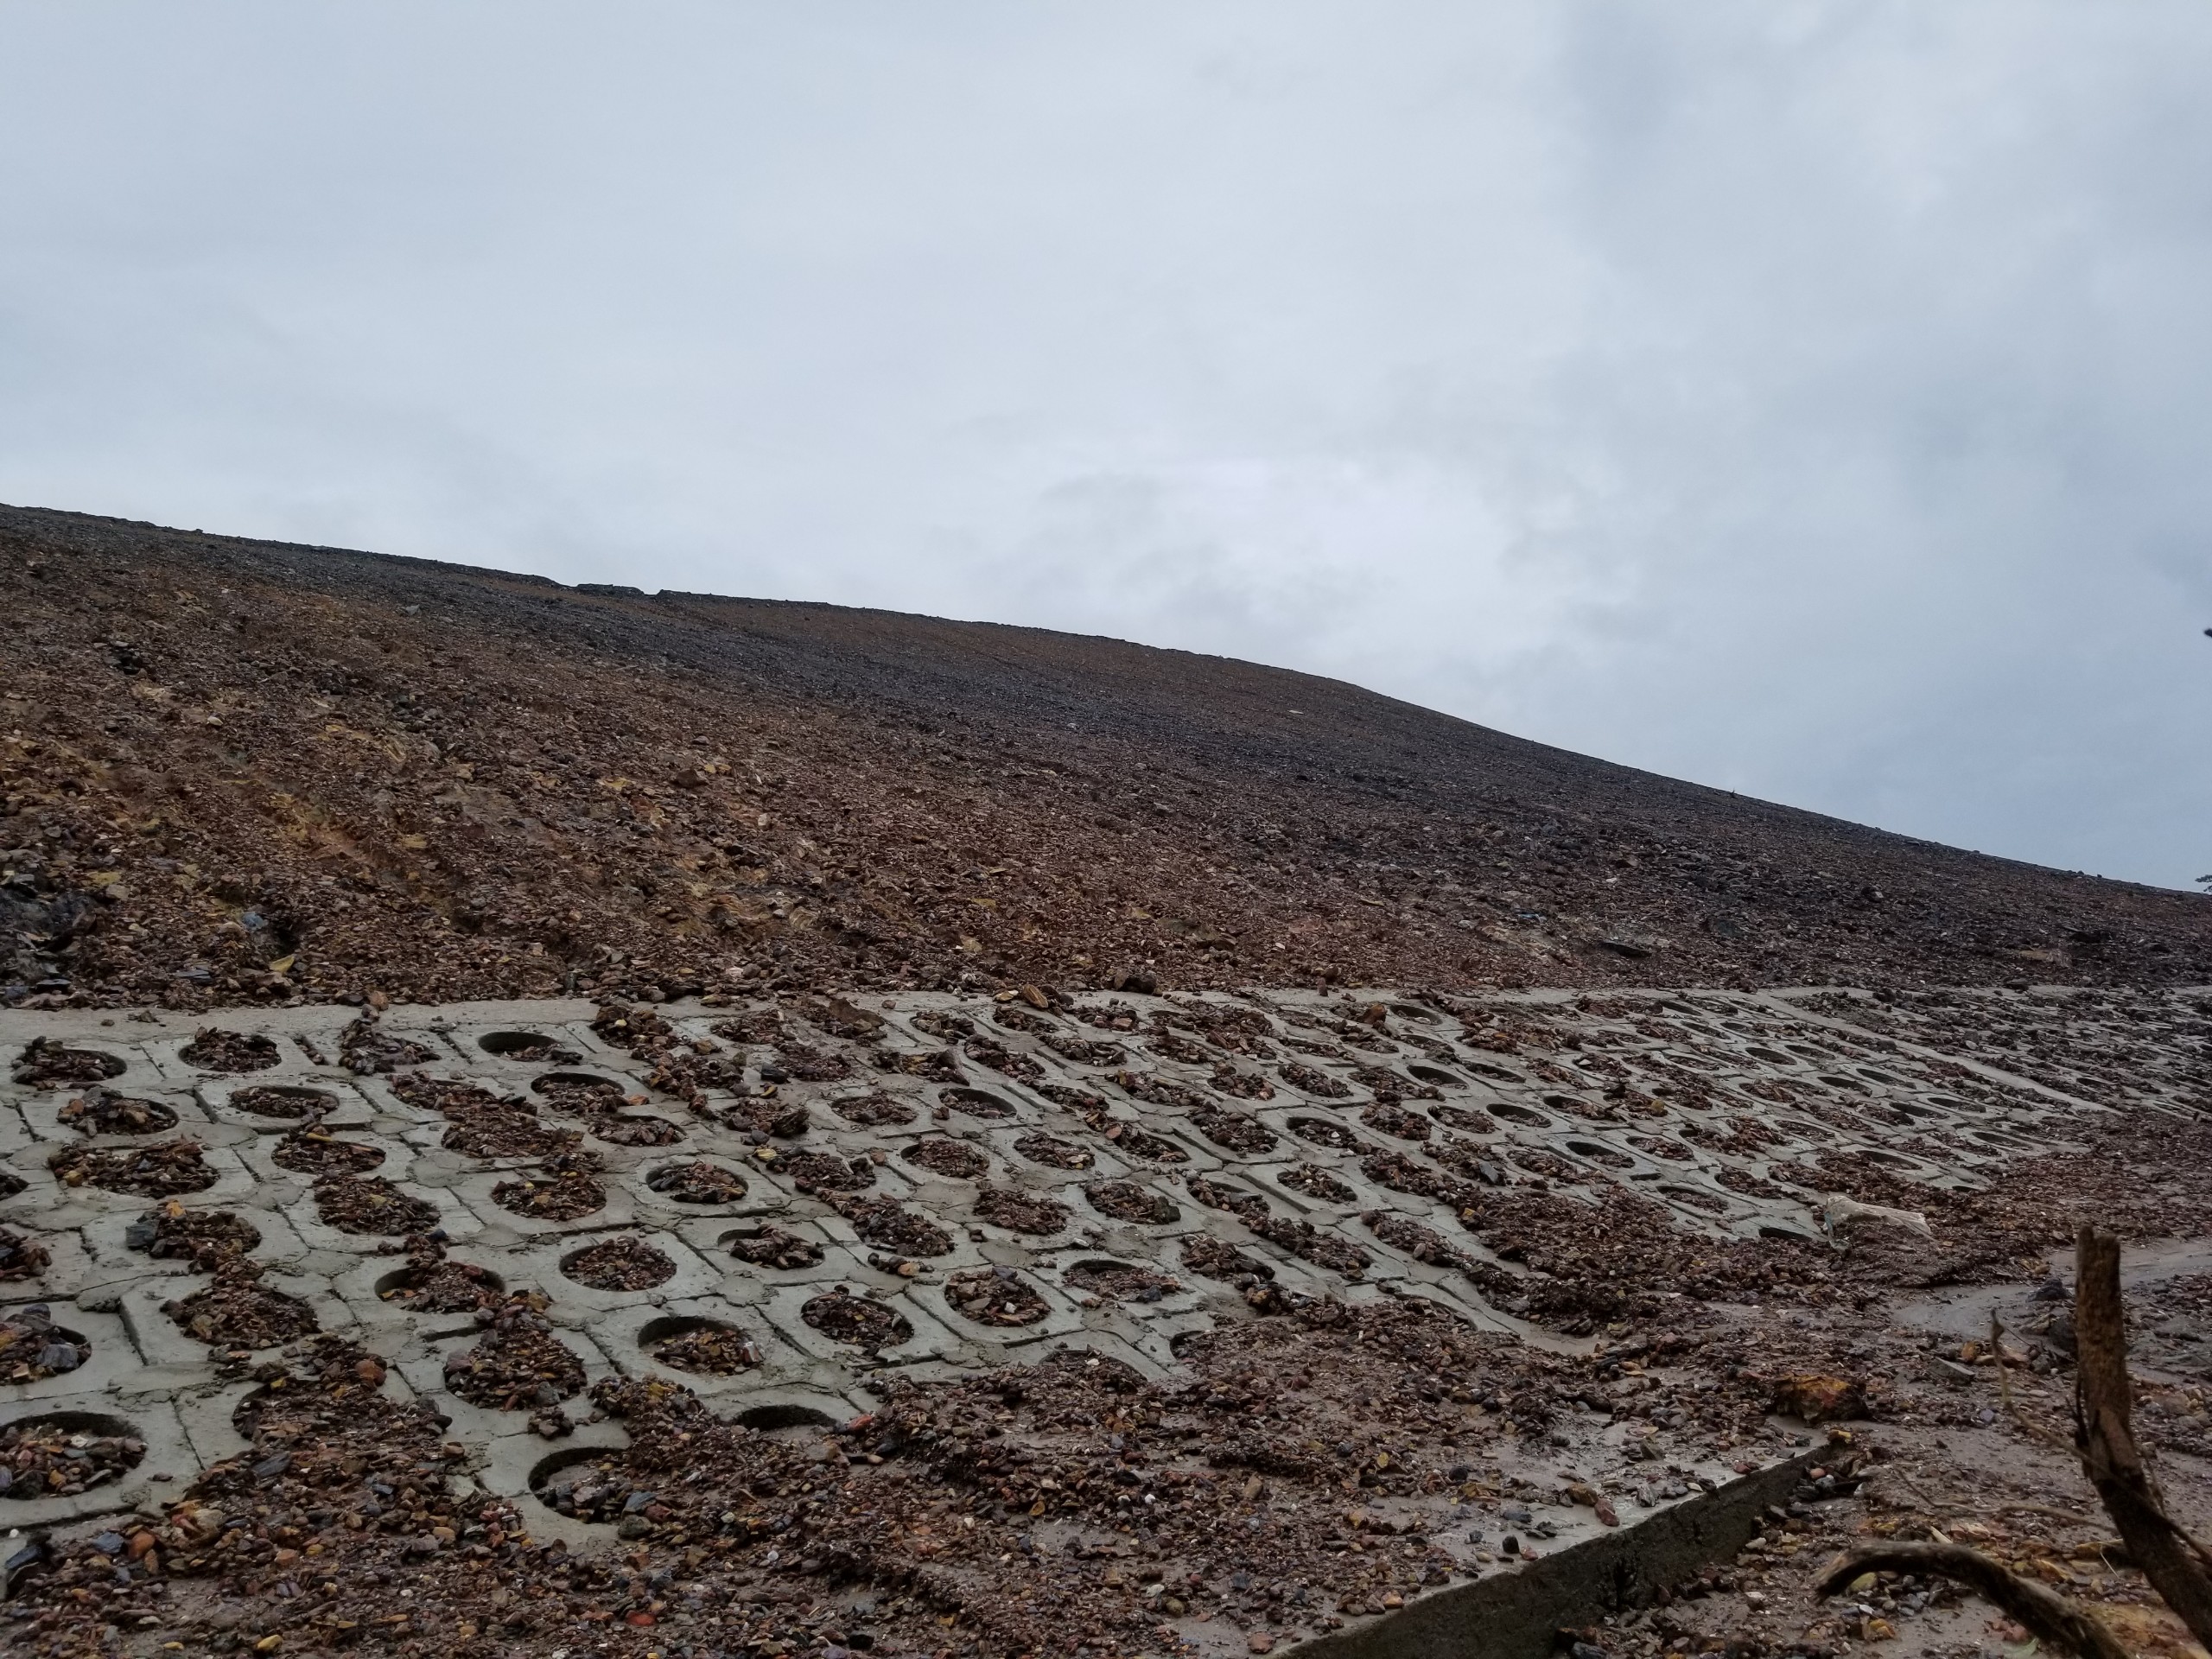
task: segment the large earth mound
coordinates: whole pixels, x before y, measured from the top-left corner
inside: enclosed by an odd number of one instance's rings
[[[2212,972],[2212,901],[1970,855],[1572,755],[1324,678],[1104,639],[836,607],[596,588],[366,553],[253,542],[54,512],[0,508],[0,612],[9,618],[0,707],[0,985],[11,1002],[230,1001],[384,993],[421,1001],[560,992],[671,995],[747,983],[982,988],[995,983],[1558,985],[2192,981]]]

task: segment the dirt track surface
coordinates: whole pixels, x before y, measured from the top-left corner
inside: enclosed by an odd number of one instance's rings
[[[0,508],[0,996],[36,1007],[156,1000],[175,1007],[382,992],[417,1001],[556,993],[667,995],[735,984],[921,988],[1107,984],[1131,970],[1178,989],[1269,984],[1534,985],[2200,982],[2212,976],[2212,901],[1975,856],[1577,757],[1335,683],[1249,664],[1077,636],[816,606],[563,588],[538,579],[361,553],[250,542],[48,512]]]

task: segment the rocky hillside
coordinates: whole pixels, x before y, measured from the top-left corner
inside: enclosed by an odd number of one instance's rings
[[[1985,858],[1640,772],[1540,746],[1327,679],[1109,640],[827,607],[587,587],[374,554],[252,542],[51,512],[0,508],[0,988],[10,1001],[212,1001],[367,995],[429,1000],[574,990],[652,995],[783,982],[899,987],[1033,982],[1531,984],[2202,980],[2212,976],[2212,901]]]

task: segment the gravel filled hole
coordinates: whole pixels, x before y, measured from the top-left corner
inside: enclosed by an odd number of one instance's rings
[[[949,1304],[957,1312],[977,1323],[997,1327],[1018,1327],[1039,1322],[1050,1315],[1051,1306],[1033,1285],[1011,1268],[1001,1267],[972,1270],[951,1275],[945,1282],[944,1292]]]
[[[180,1058],[200,1070],[229,1073],[247,1072],[266,1069],[276,1064],[281,1055],[274,1039],[265,1035],[240,1033],[215,1027],[203,1027],[180,1052]]]
[[[55,1154],[48,1161],[49,1169],[64,1186],[90,1185],[105,1191],[145,1197],[162,1197],[201,1191],[215,1184],[218,1173],[204,1162],[199,1142],[180,1139],[142,1147],[74,1147]]]
[[[21,1384],[76,1370],[90,1357],[92,1344],[80,1333],[54,1323],[46,1303],[32,1303],[0,1315],[0,1382]]]
[[[841,1289],[810,1300],[800,1311],[806,1324],[832,1339],[873,1353],[911,1339],[914,1332],[910,1323],[895,1310]]]
[[[641,1239],[627,1236],[607,1239],[561,1257],[559,1266],[563,1276],[591,1288],[610,1291],[634,1291],[652,1288],[674,1277],[677,1269],[672,1259]]]
[[[651,1359],[676,1370],[712,1376],[732,1376],[759,1367],[763,1356],[757,1341],[739,1327],[705,1318],[672,1317],[652,1320],[639,1332],[639,1345]]]
[[[257,1116],[283,1121],[294,1121],[326,1113],[336,1108],[337,1097],[325,1091],[305,1088],[275,1085],[256,1085],[233,1090],[224,1102],[226,1105]]]
[[[661,1166],[648,1174],[645,1183],[649,1189],[680,1205],[709,1205],[728,1204],[743,1198],[747,1192],[747,1182],[735,1172],[717,1164],[700,1160]]]
[[[16,1084],[35,1087],[81,1085],[101,1082],[124,1073],[127,1063],[121,1058],[96,1051],[70,1048],[49,1038],[35,1038],[21,1052],[12,1074]]]
[[[94,1085],[79,1096],[71,1099],[57,1113],[57,1122],[85,1136],[124,1136],[157,1134],[175,1128],[179,1120],[175,1109],[157,1102],[118,1095]]]
[[[137,1466],[146,1453],[146,1445],[127,1421],[102,1414],[61,1411],[0,1427],[0,1501],[24,1501],[76,1496],[114,1481]]]

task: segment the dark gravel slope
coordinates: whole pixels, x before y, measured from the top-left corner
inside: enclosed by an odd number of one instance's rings
[[[2212,900],[1985,858],[1609,765],[1520,740],[1333,681],[1116,641],[828,607],[594,588],[374,554],[250,542],[63,513],[0,507],[0,987],[10,999],[227,1000],[382,991],[425,999],[594,988],[647,993],[748,977],[887,985],[986,980],[1096,983],[1130,970],[1180,987],[1261,982],[1618,983],[2202,980],[2212,973]]]

